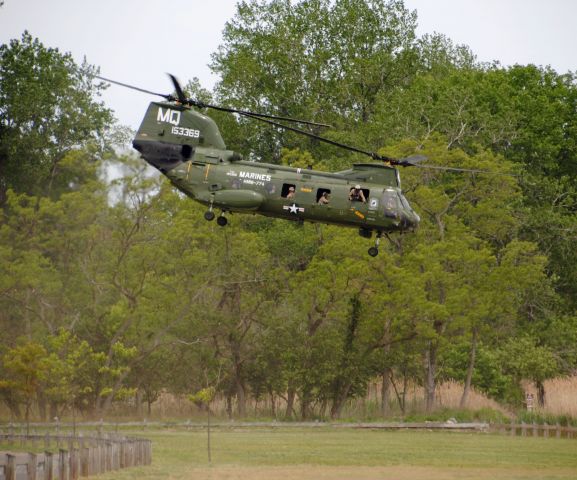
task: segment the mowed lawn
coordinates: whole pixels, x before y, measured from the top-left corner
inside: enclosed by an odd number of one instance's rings
[[[214,480],[253,479],[389,479],[577,479],[577,440],[549,438],[526,438],[477,433],[393,431],[348,429],[327,427],[311,428],[219,428],[211,432],[212,464],[208,463],[206,430],[153,430],[126,433],[150,438],[153,442],[153,465],[146,467],[137,467],[99,476],[101,480],[124,479],[210,479]]]

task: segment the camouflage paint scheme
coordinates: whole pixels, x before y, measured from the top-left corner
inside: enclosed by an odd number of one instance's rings
[[[362,236],[369,237],[374,230],[379,238],[382,233],[411,230],[417,227],[420,220],[401,192],[398,169],[379,163],[360,163],[343,172],[331,173],[242,160],[241,155],[227,149],[217,126],[211,118],[178,103],[151,102],[133,144],[147,162],[162,172],[174,186],[191,198],[209,207],[210,213],[214,207],[226,212],[255,213],[282,219],[325,223],[359,228]],[[349,193],[357,184],[361,186],[366,202],[349,200]],[[329,203],[324,205],[317,202],[325,190],[329,193]],[[287,198],[289,186],[295,187],[294,197]],[[208,215],[208,220],[215,215]]]

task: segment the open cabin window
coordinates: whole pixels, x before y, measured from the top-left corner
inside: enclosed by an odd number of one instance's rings
[[[281,197],[286,198],[292,198],[294,195],[296,191],[296,186],[295,184],[291,184],[285,183],[282,187],[281,193]]]
[[[316,199],[316,203],[320,203],[320,200],[324,193],[325,194],[330,195],[331,191],[330,189],[323,188],[319,188],[318,190],[317,188]]]
[[[362,198],[354,198],[354,195],[355,187],[351,187],[353,188],[350,188],[348,196],[349,200],[355,202],[353,201],[363,202]],[[362,193],[364,197],[364,201],[368,202],[369,197],[370,193],[370,189],[362,188],[359,190],[363,192]]]

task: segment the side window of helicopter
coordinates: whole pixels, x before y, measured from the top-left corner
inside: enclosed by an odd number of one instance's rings
[[[296,188],[294,184],[283,184],[281,192],[281,197],[285,198],[290,199],[294,198],[296,190]]]
[[[368,199],[370,194],[370,190],[362,187],[358,184],[350,189],[348,199],[353,202],[357,202],[366,203]]]
[[[320,188],[317,190],[316,197],[316,203],[320,205],[326,205],[330,203],[330,197],[331,189]]]

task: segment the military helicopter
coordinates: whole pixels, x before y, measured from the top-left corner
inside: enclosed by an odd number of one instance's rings
[[[370,238],[376,233],[375,244],[368,249],[369,256],[378,256],[381,237],[390,233],[412,231],[419,225],[420,218],[403,195],[398,167],[415,166],[427,157],[421,156],[396,159],[335,142],[298,128],[279,123],[279,121],[328,127],[328,125],[307,121],[252,112],[208,104],[186,97],[177,79],[170,75],[177,96],[157,93],[98,76],[100,80],[164,98],[165,102],[151,102],[133,141],[133,146],[141,155],[144,160],[164,174],[177,189],[208,208],[203,217],[208,221],[216,220],[222,228],[228,224],[226,213],[250,213],[301,222],[307,221],[358,228],[361,237]],[[333,173],[244,160],[241,154],[228,150],[215,121],[191,107],[218,110],[238,114],[311,137],[338,147],[366,155],[380,163],[357,163],[347,170]],[[217,218],[214,210],[221,210]]]

